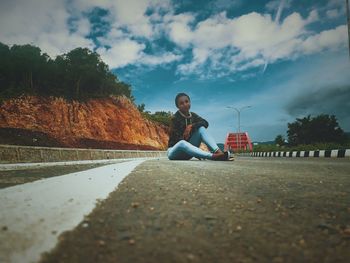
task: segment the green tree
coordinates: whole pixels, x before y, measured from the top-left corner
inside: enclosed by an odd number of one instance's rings
[[[291,123],[288,123],[288,132],[287,130],[289,144],[292,146],[303,144],[324,143],[330,142],[337,143],[344,143],[346,140],[346,136],[343,130],[340,128],[336,118],[334,115],[328,116],[330,115],[322,114],[313,118],[312,119],[310,115],[306,117],[302,118],[297,118],[295,122]]]
[[[46,53],[42,54],[40,48],[30,45],[13,45],[10,49],[7,45],[0,43],[0,98],[5,99],[11,97],[15,97],[26,94],[62,97],[69,99],[75,99],[79,100],[98,97],[107,97],[111,95],[124,95],[133,101],[132,90],[129,84],[119,81],[116,75],[109,70],[108,65],[103,62],[98,54],[86,48],[77,48],[65,54],[58,56],[53,60]]]
[[[42,72],[46,68],[46,64],[49,58],[47,54],[42,54],[40,48],[30,45],[14,45],[10,48],[6,45],[0,43],[0,54],[1,58],[0,67],[0,81],[1,87],[0,96],[4,98],[19,96],[24,93],[27,94],[34,94],[38,92],[44,86]]]
[[[281,146],[283,146],[285,144],[285,140],[283,136],[281,135],[277,135],[275,139],[275,144]]]
[[[95,53],[86,48],[77,48],[64,55],[64,60],[66,60],[66,66],[67,68],[65,73],[66,75],[66,86],[65,88],[68,96],[75,99],[79,99],[84,97],[88,97],[92,94],[99,84],[98,71],[99,56]]]
[[[109,71],[108,65],[102,61],[98,53],[93,52],[86,48],[77,48],[64,55],[64,59],[66,64],[66,71],[65,73],[67,81],[65,86],[68,96],[77,99],[81,99],[95,97],[105,97],[109,95],[124,95],[130,99],[135,100],[131,94],[131,87],[129,84],[119,81],[116,75]]]
[[[41,78],[41,70],[45,67],[48,57],[46,54],[41,54],[40,48],[30,45],[15,45],[11,47],[12,69],[15,75],[16,86],[20,86],[25,91],[28,93],[36,93],[37,88],[40,84]]]
[[[10,65],[11,57],[10,48],[6,45],[0,42],[0,91],[0,96],[4,96],[7,90],[11,88],[11,72]]]
[[[145,104],[143,103],[137,106],[137,107],[140,112],[143,113],[145,109]]]

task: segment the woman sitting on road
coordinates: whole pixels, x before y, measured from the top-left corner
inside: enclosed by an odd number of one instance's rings
[[[191,106],[190,97],[184,93],[178,93],[175,99],[175,104],[178,110],[173,117],[171,123],[167,154],[169,160],[188,160],[195,157],[199,159],[222,160],[229,160],[230,156],[230,152],[222,152],[211,135],[207,132],[208,122],[195,113],[189,111]],[[206,152],[199,148],[202,141],[207,145],[211,152]]]

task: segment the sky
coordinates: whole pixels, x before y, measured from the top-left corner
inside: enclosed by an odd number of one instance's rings
[[[232,108],[241,109],[241,130],[247,132],[253,141],[271,141],[279,134],[286,136],[287,124],[307,115],[334,114],[345,131],[350,131],[350,62],[346,21],[345,0],[252,0],[248,1],[238,0],[60,0],[0,0],[0,42],[10,45],[17,44],[34,44],[53,58],[78,47],[86,47],[99,53],[102,59],[121,81],[131,84],[136,104],[145,103],[147,111],[177,111],[173,100],[178,92],[186,92],[191,98],[191,109],[209,122],[209,131],[218,142],[224,142],[227,133],[238,131],[237,112]]]

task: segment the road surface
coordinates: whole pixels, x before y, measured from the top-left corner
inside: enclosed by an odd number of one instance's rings
[[[43,254],[40,262],[286,262],[350,262],[350,159],[316,159],[252,158],[239,158],[234,162],[192,161],[170,161],[163,159],[141,162],[119,185],[106,199],[98,203],[94,210],[83,219],[76,228],[58,236],[59,241],[54,249]],[[3,227],[2,231],[12,231]]]

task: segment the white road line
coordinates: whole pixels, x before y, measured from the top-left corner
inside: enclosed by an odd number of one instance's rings
[[[35,262],[39,260],[41,253],[51,250],[56,244],[58,240],[58,235],[65,231],[73,229],[83,220],[84,216],[90,213],[96,205],[96,199],[105,199],[130,172],[138,165],[146,160],[135,160],[116,164],[112,164],[101,167],[75,173],[50,178],[7,188],[0,190],[0,262]]]

